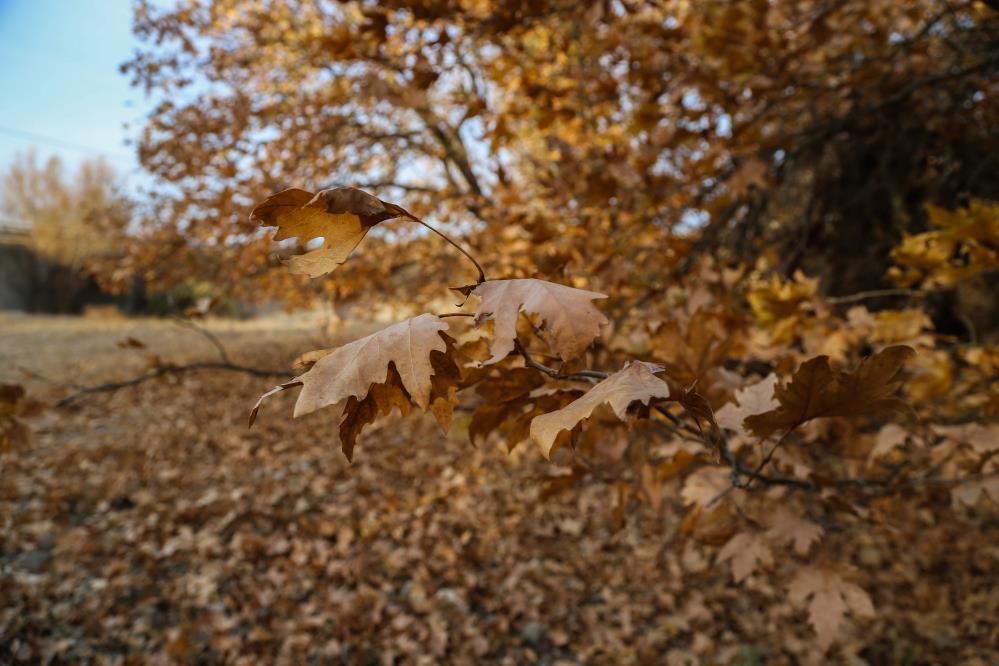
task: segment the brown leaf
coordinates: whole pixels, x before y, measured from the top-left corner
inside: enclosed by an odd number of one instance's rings
[[[775,387],[775,397],[781,405],[771,411],[747,417],[744,421],[745,427],[759,437],[765,438],[779,431],[787,432],[814,418],[900,412],[906,409],[905,402],[892,396],[899,387],[898,375],[905,361],[915,353],[912,348],[905,346],[891,346],[865,359],[853,373],[832,370],[827,356],[819,356],[805,362],[793,375],[789,384]]]
[[[825,651],[837,638],[841,624],[846,612],[850,611],[857,616],[874,617],[874,609],[870,597],[862,588],[845,580],[836,572],[815,567],[803,567],[789,584],[789,599],[793,604],[800,605],[807,600],[809,619],[816,632],[820,648]]]
[[[609,404],[619,419],[624,420],[627,408],[636,401],[646,405],[654,398],[665,398],[669,396],[669,388],[666,382],[655,376],[655,372],[661,371],[661,367],[642,362],[630,362],[620,370],[596,385],[581,397],[560,410],[539,416],[533,419],[530,430],[532,439],[537,443],[545,457],[549,457],[557,435],[564,430],[570,430],[594,411],[600,404]]]
[[[494,320],[494,335],[490,350],[492,355],[484,364],[495,363],[507,356],[514,348],[519,311],[538,315],[548,343],[552,350],[565,361],[579,357],[600,333],[600,327],[609,321],[591,302],[595,299],[606,298],[606,295],[536,279],[513,279],[508,280],[491,280],[478,285],[472,293],[482,298],[476,311],[475,322],[477,326],[490,319]]]
[[[433,367],[430,357],[432,351],[445,352],[448,346],[441,332],[447,329],[447,323],[432,314],[423,314],[393,325],[366,337],[335,349],[318,360],[310,370],[297,379],[304,385],[296,403],[294,416],[298,417],[329,405],[335,405],[351,397],[363,398],[372,384],[384,382],[391,362],[395,365],[404,387],[424,411],[429,405],[432,384]]]
[[[818,541],[824,533],[823,527],[810,521],[806,520],[784,507],[777,507],[769,520],[770,526],[766,533],[767,537],[779,544],[792,543],[796,553],[803,556],[807,554],[812,544]]]
[[[320,237],[325,241],[320,248],[290,258],[287,262],[290,272],[315,278],[330,272],[345,261],[371,227],[385,220],[406,215],[406,211],[398,206],[383,201],[363,191],[352,188],[337,188],[322,190],[315,194],[304,190],[292,188],[273,195],[254,208],[249,217],[264,226],[278,227],[273,239],[277,241],[297,237],[304,243]]]
[[[115,344],[120,348],[129,348],[142,349],[147,348],[145,344],[139,340],[131,336],[125,338],[120,340]]]
[[[769,566],[773,564],[773,557],[768,544],[761,534],[756,532],[744,532],[735,535],[723,546],[718,555],[718,562],[731,561],[733,577],[736,582],[741,582],[761,566]]]
[[[398,407],[400,412],[404,416],[408,414],[411,408],[410,397],[402,385],[402,381],[395,367],[391,366],[386,382],[372,385],[364,398],[360,400],[353,396],[349,398],[344,406],[342,419],[339,426],[339,433],[341,448],[348,461],[352,461],[357,438],[364,427],[372,423],[380,415],[387,416],[394,407]]]

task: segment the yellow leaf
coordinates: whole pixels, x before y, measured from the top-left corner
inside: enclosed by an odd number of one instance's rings
[[[372,227],[382,221],[407,214],[402,208],[382,201],[371,195],[353,188],[335,188],[321,191],[315,194],[299,189],[288,189],[271,196],[252,210],[250,219],[263,225],[279,228],[273,237],[275,241],[298,237],[303,243],[318,238],[324,238],[322,247],[288,259],[289,270],[293,273],[307,275],[314,278],[330,272],[343,263]]]

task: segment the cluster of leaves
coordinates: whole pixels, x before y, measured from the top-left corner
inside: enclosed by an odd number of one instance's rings
[[[999,501],[999,426],[976,423],[958,426],[920,422],[906,397],[919,397],[926,415],[976,421],[983,409],[978,381],[993,382],[994,374],[964,373],[965,390],[932,376],[933,367],[920,366],[900,397],[907,363],[952,362],[923,331],[926,319],[919,310],[875,313],[854,306],[841,318],[816,296],[816,282],[800,275],[793,281],[745,279],[738,271],[707,271],[697,289],[664,294],[664,301],[678,301],[663,321],[615,329],[594,304],[603,294],[537,279],[486,279],[454,290],[467,296],[461,312],[419,315],[338,348],[305,353],[295,365],[307,371],[263,395],[251,413],[251,426],[264,398],[301,385],[295,416],[331,406],[337,415],[341,448],[350,460],[361,429],[396,407],[405,415],[412,404],[432,414],[446,433],[458,401],[471,394],[469,437],[474,441],[498,430],[511,450],[527,438],[569,472],[549,479],[552,492],[589,480],[616,485],[621,512],[636,498],[660,509],[669,483],[680,483],[678,497],[688,508],[679,534],[717,549],[717,562],[728,563],[737,582],[776,565],[775,549],[803,562],[788,573],[789,599],[806,609],[823,652],[838,639],[846,615],[871,616],[874,603],[841,562],[810,554],[830,530],[856,531],[879,519],[872,504],[898,494],[941,485],[951,491],[955,506]],[[317,193],[276,194],[255,209],[251,216],[278,229],[275,237],[324,237],[325,246],[288,260],[290,270],[322,275],[342,264],[370,227],[391,216],[413,215],[357,190],[341,188]],[[831,364],[852,359],[871,345],[876,349],[848,372]],[[608,372],[587,368],[585,362],[622,363],[620,371]],[[995,355],[995,349],[965,349],[966,353]],[[991,401],[983,413],[996,415]],[[471,324],[448,324],[449,317]]]

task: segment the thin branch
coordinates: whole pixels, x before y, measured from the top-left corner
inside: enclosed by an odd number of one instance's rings
[[[262,369],[222,362],[198,362],[184,365],[168,365],[155,368],[144,374],[127,380],[105,383],[83,388],[63,398],[56,403],[56,407],[66,407],[74,404],[86,396],[99,393],[112,393],[121,389],[138,385],[161,376],[172,374],[181,374],[192,371],[201,370],[220,370],[243,373],[261,377],[286,377],[289,373],[285,371]]]
[[[907,289],[880,289],[860,292],[850,295],[834,297],[826,297],[824,300],[829,303],[836,304],[851,303],[868,299],[892,296],[901,296],[914,297],[922,295],[924,293],[917,290]]]
[[[206,338],[216,348],[223,363],[229,365],[233,365],[233,363],[220,339],[210,331],[205,328],[198,325],[192,321],[172,314],[171,318],[174,323],[192,330]]]
[[[421,219],[407,212],[406,216],[410,219],[422,225],[445,240],[473,263],[478,272],[477,285],[487,280],[485,274],[479,262],[467,251],[460,245],[445,234]]]

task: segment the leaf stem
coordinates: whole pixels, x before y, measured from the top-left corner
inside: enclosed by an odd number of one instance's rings
[[[442,238],[456,249],[473,263],[478,272],[477,285],[487,280],[483,269],[477,260],[459,244],[445,234],[416,216],[406,212],[406,216],[411,220],[417,222]]]

